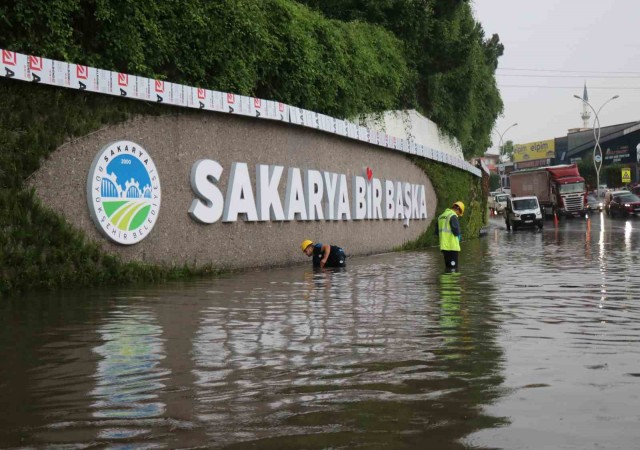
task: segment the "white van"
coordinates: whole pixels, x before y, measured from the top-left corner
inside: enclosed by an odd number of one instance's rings
[[[508,198],[505,210],[505,224],[508,232],[512,227],[514,231],[521,227],[529,226],[534,227],[543,228],[544,222],[543,214],[536,196],[524,196],[522,197]]]

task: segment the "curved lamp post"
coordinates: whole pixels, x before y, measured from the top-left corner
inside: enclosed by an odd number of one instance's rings
[[[590,108],[595,113],[594,122],[594,142],[595,140],[593,155],[594,165],[596,170],[597,182],[597,187],[596,189],[597,197],[600,198],[600,191],[599,174],[602,164],[602,151],[600,145],[600,140],[601,130],[599,118],[599,113],[606,104],[613,100],[619,98],[619,95],[615,95],[603,103],[597,111],[595,109],[588,101],[578,95],[574,95],[574,97],[580,100]]]
[[[504,172],[505,172],[504,168],[504,164],[503,158],[504,154],[503,143],[503,137],[508,130],[518,125],[518,123],[514,123],[502,132],[503,133],[497,132],[500,138],[499,145],[499,161],[500,183],[500,188],[501,192],[504,192]]]

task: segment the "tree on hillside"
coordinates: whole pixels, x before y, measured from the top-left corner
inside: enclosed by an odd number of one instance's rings
[[[410,96],[404,99],[404,107],[415,107],[439,125],[443,131],[459,140],[466,156],[481,155],[491,144],[491,132],[498,116],[503,111],[503,104],[496,84],[495,75],[499,57],[503,54],[504,48],[496,34],[486,39],[482,27],[473,17],[469,0],[298,0],[330,17],[344,21],[363,21],[379,25],[391,31],[404,42],[408,62],[418,75]]]
[[[466,156],[481,155],[490,145],[491,130],[503,107],[495,78],[498,59],[504,51],[497,35],[486,39],[482,27],[473,17],[470,0],[184,0],[156,0],[149,2],[134,0],[14,0],[0,4],[0,48],[218,90],[271,99],[342,118],[390,110],[415,108],[438,124],[445,133],[458,139]]]

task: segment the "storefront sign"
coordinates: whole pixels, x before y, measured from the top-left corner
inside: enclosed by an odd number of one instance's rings
[[[627,163],[632,162],[636,158],[632,158],[631,150],[628,145],[622,145],[622,146],[611,148],[607,148],[604,153],[604,163],[606,164]]]
[[[550,140],[532,142],[524,144],[514,145],[513,160],[516,163],[542,159],[555,158],[555,139],[548,139]]]
[[[537,159],[539,160],[523,161],[514,164],[516,170],[528,168],[541,167],[551,165],[551,159]]]

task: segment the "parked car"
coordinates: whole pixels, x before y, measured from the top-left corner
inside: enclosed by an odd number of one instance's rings
[[[509,195],[500,193],[499,193],[489,198],[489,207],[491,211],[497,214],[502,214],[506,206]]]
[[[610,213],[609,206],[614,196],[617,196],[625,194],[632,194],[627,190],[610,190],[605,193],[604,202],[604,209],[608,216]]]
[[[594,192],[587,195],[587,207],[589,211],[603,211],[604,207],[604,202],[602,198],[597,198]]]
[[[627,217],[631,215],[640,215],[640,196],[627,192],[619,195],[614,195],[609,204],[609,213],[610,217],[621,216]]]
[[[544,222],[543,214],[540,205],[536,196],[527,196],[525,197],[508,198],[505,210],[505,224],[508,232],[512,227],[514,231],[521,227],[529,226],[534,227],[543,228]]]

